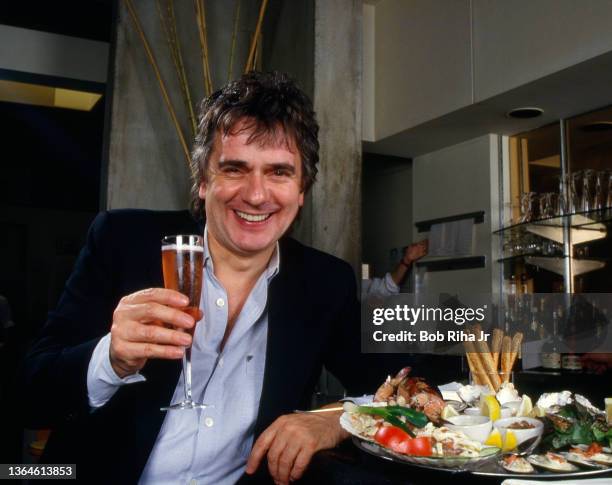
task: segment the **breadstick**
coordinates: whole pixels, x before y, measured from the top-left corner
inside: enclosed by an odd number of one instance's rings
[[[511,372],[520,350],[523,338],[523,332],[517,332],[512,339],[511,346],[510,361],[508,373],[506,377],[506,383]]]
[[[502,341],[504,334],[503,330],[499,329],[494,329],[492,335],[492,341],[491,350],[494,362],[495,368],[497,371],[499,368],[500,354],[502,343]]]
[[[480,374],[476,372],[477,364],[474,359],[478,358],[474,352],[470,352],[466,350],[466,356],[474,384],[479,385],[487,385],[483,380]]]
[[[502,338],[501,368],[501,374],[503,378],[504,382],[508,382],[509,378],[510,371],[510,367],[511,351],[512,340],[510,336],[507,335]]]
[[[464,342],[464,346],[466,350],[468,357],[468,362],[470,362],[473,367],[472,373],[475,378],[474,380],[477,381],[476,376],[482,385],[487,385],[491,390],[495,390],[494,386],[484,368],[476,350],[473,342]]]
[[[478,353],[478,356],[492,384],[495,391],[497,391],[501,385],[501,381],[494,363],[489,346],[487,342],[478,340],[481,334],[481,329],[480,325],[475,325],[472,330],[477,339],[475,343],[476,349]]]

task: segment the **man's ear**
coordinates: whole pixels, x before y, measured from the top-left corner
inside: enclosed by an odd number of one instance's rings
[[[202,181],[199,186],[198,195],[200,199],[205,200],[206,192],[206,183],[203,181]]]
[[[303,191],[301,192],[300,192],[298,201],[299,207],[302,207],[304,203],[304,191]]]

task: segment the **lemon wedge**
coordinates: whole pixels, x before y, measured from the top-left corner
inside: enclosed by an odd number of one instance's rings
[[[486,395],[481,397],[480,404],[480,411],[481,415],[488,416],[493,422],[501,418],[501,412],[500,405],[495,396],[491,395]]]
[[[511,430],[507,430],[505,436],[502,449],[505,452],[510,451],[516,448],[518,443],[517,444],[517,439],[515,433]]]
[[[442,419],[447,419],[451,417],[459,416],[459,414],[454,407],[450,406],[451,405],[446,405],[443,409],[442,413],[441,414]]]
[[[518,417],[528,417],[533,409],[533,406],[532,401],[530,397],[526,395],[523,395],[522,398],[517,414]]]
[[[502,448],[502,440],[500,432],[496,427],[490,434],[486,440],[484,444],[486,445],[493,446],[498,448]]]

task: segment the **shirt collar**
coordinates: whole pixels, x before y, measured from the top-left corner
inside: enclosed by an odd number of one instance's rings
[[[280,268],[280,249],[278,240],[275,245],[275,248],[271,258],[270,259],[265,271],[268,282],[279,272]],[[214,274],[214,268],[212,258],[210,254],[208,240],[208,236],[207,225],[205,225],[204,230],[203,236],[204,252],[204,263],[205,267],[209,266],[211,270],[212,274]]]

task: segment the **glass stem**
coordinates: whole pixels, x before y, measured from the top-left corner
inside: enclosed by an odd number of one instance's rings
[[[192,396],[191,361],[191,346],[185,349],[183,357],[183,370],[184,382],[185,402],[192,402]]]

